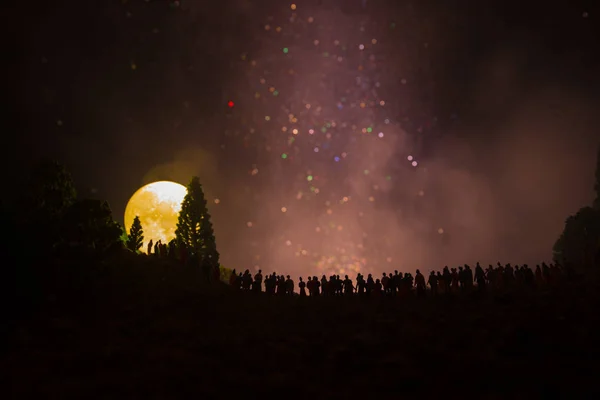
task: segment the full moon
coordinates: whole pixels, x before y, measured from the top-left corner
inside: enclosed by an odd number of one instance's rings
[[[160,239],[165,245],[171,240],[175,238],[175,231],[179,213],[181,209],[181,204],[187,192],[187,188],[180,184],[168,181],[158,181],[146,185],[136,191],[130,199],[125,210],[124,221],[128,234],[135,217],[138,216],[142,226],[144,238],[143,245],[141,251],[146,253],[148,243],[152,240],[154,244]]]

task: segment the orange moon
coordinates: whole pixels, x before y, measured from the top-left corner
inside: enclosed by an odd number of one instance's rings
[[[145,185],[134,193],[128,202],[125,210],[124,221],[128,234],[135,217],[138,216],[142,226],[144,238],[141,251],[146,253],[148,243],[152,240],[155,244],[159,239],[165,244],[175,238],[175,232],[182,201],[187,193],[187,188],[181,184],[169,181],[159,181]]]

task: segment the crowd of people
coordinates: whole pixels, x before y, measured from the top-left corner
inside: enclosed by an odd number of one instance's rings
[[[343,278],[339,275],[323,276],[319,280],[317,276],[307,277],[306,282],[301,276],[297,283],[299,296],[339,295],[388,296],[407,296],[413,294],[418,296],[463,293],[473,291],[498,290],[521,287],[526,288],[556,283],[564,279],[573,279],[575,274],[571,267],[563,267],[558,264],[537,264],[534,270],[527,265],[515,265],[498,263],[496,267],[490,265],[485,270],[478,262],[473,269],[466,264],[457,268],[444,267],[442,271],[431,271],[427,277],[417,269],[415,275],[396,271],[382,274],[381,278],[375,278],[369,273],[366,278],[359,272],[354,283],[347,274]],[[270,295],[295,295],[296,284],[290,276],[279,275],[274,272],[264,276],[261,269],[253,276],[248,269],[239,273],[233,270],[228,283],[236,290],[250,292],[264,292]]]

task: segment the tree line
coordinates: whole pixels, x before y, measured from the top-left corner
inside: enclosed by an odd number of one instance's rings
[[[71,175],[65,166],[55,161],[44,161],[34,167],[27,183],[27,189],[18,201],[16,222],[20,228],[20,232],[26,232],[34,244],[34,251],[46,257],[62,257],[72,255],[80,255],[97,258],[103,258],[109,254],[124,250],[139,253],[144,239],[144,231],[140,220],[137,215],[128,233],[113,217],[112,211],[107,201],[97,199],[79,198]],[[187,193],[183,200],[177,223],[176,237],[171,244],[180,249],[185,248],[191,259],[207,270],[219,270],[219,259],[213,227],[201,183],[198,177],[193,176],[187,186]],[[4,216],[9,214],[5,209]]]

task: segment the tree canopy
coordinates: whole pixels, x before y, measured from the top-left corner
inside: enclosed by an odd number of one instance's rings
[[[71,175],[65,166],[55,161],[44,161],[37,164],[31,172],[23,198],[18,207],[20,219],[24,230],[28,236],[27,240],[38,243],[36,250],[46,253],[55,248],[62,240],[59,227],[67,211],[76,202],[76,191]]]
[[[216,248],[216,243],[205,196],[198,177],[193,177],[187,187],[187,193],[182,203],[182,207],[179,215],[176,232],[176,237],[179,244],[184,245],[193,251],[197,256],[201,264],[215,267],[219,267],[219,254]]]
[[[570,263],[575,269],[587,269],[600,266],[600,148],[599,146],[595,176],[595,183],[594,187],[596,194],[592,207],[583,207],[574,215],[567,218],[563,231],[554,246],[553,251],[553,257],[555,262],[562,263]]]
[[[598,263],[598,253],[600,249],[600,213],[591,207],[583,207],[576,214],[568,217],[566,221],[564,230],[554,246],[554,261],[560,263],[570,263],[579,269],[592,267]]]
[[[128,236],[127,235],[126,247],[130,250],[134,252],[139,252],[143,244],[144,237],[143,234],[143,230],[139,216],[135,216],[131,227]]]
[[[93,199],[85,199],[76,202],[70,207],[65,216],[62,226],[65,240],[68,245],[90,249],[102,253],[118,246],[122,243],[121,238],[122,228],[117,222],[113,220],[111,209],[107,202]]]

